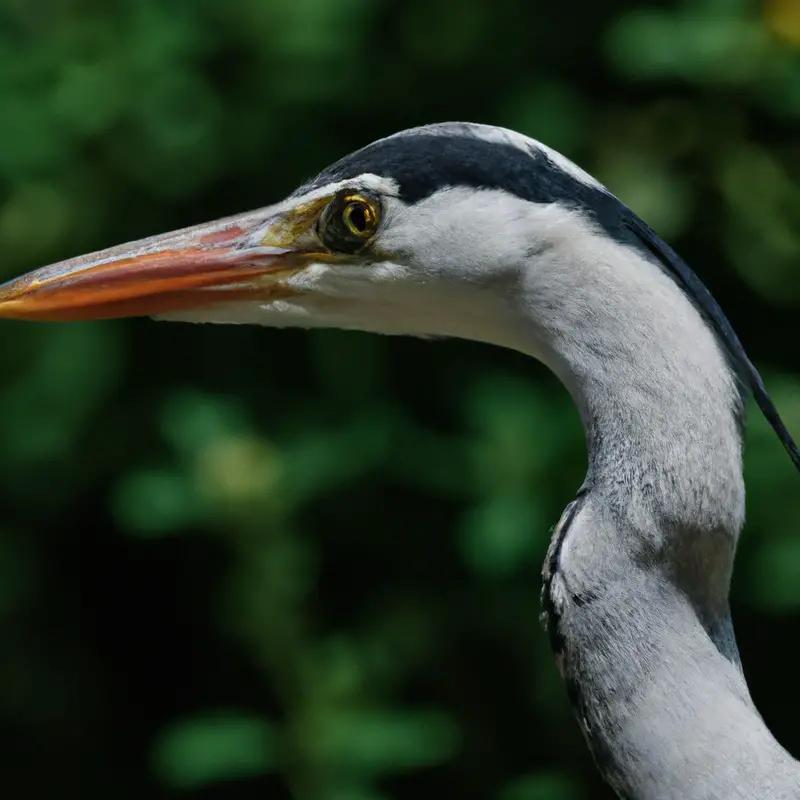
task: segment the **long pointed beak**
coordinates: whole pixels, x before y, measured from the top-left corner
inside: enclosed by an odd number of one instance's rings
[[[0,318],[59,321],[151,315],[242,299],[272,298],[293,293],[279,281],[303,266],[310,254],[297,249],[295,233],[302,229],[290,212],[272,209],[267,209],[137,241],[43,267],[0,286]]]

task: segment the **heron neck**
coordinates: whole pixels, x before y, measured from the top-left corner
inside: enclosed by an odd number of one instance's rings
[[[644,423],[650,412],[606,399],[583,398],[590,466],[585,483],[555,532],[544,570],[543,606],[550,637],[576,715],[600,771],[621,797],[631,800],[738,798],[769,800],[800,798],[800,767],[774,739],[752,703],[739,658],[727,597],[741,517],[736,506],[743,489],[735,420],[728,425],[730,441],[726,441],[719,425],[695,425],[690,436],[664,418],[655,432]],[[687,402],[685,395],[660,398],[674,407]],[[614,414],[601,413],[610,406]]]
[[[772,736],[752,703],[741,669],[727,603],[723,597],[700,598],[674,576],[675,566],[666,554],[649,558],[628,553],[626,543],[633,532],[622,528],[602,496],[589,490],[568,513],[556,534],[545,569],[544,605],[550,637],[576,716],[599,769],[609,784],[626,800],[706,800],[713,797],[734,800],[784,800],[800,797],[800,768]]]
[[[548,364],[569,390],[579,410],[587,438],[590,485],[604,488],[609,503],[660,519],[669,519],[684,529],[724,528],[735,539],[743,522],[742,437],[744,422],[744,402],[739,384],[713,330],[670,276],[634,251],[597,236],[569,261],[561,246],[539,256],[535,267],[524,271],[524,290],[520,296],[518,347]],[[596,258],[587,261],[584,252],[596,252]]]
[[[638,800],[728,798],[800,798],[800,768],[770,735],[751,700],[741,668],[727,601],[733,560],[744,513],[742,457],[743,402],[734,377],[714,333],[672,280],[651,264],[629,253],[615,260],[601,253],[600,263],[555,261],[532,277],[524,299],[537,309],[530,315],[529,352],[547,363],[571,391],[585,425],[589,462],[586,482],[556,528],[544,570],[543,602],[549,635],[581,726],[600,769],[621,797]]]

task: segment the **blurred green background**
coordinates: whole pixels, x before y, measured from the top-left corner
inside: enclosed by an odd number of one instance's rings
[[[510,800],[608,798],[579,736],[538,620],[539,571],[552,525],[583,479],[583,434],[567,394],[543,368],[519,355],[467,342],[428,343],[355,334],[160,324],[141,321],[61,325],[0,325],[0,736],[0,795],[4,798],[292,798],[296,800],[370,800],[423,797]],[[681,251],[726,308],[791,429],[800,435],[800,3],[794,0],[575,1],[521,0],[0,0],[0,272],[5,279],[42,263],[273,202],[335,158],[387,133],[423,122],[463,119],[506,125],[543,140],[589,169]],[[748,521],[737,563],[732,599],[743,658],[756,703],[781,742],[800,756],[795,646],[800,633],[800,480],[766,423],[754,412],[747,443]]]

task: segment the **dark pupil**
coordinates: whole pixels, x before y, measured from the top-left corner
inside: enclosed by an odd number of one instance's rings
[[[352,203],[354,204],[349,205],[346,211],[346,219],[352,227],[360,233],[366,232],[367,226],[367,221],[364,209],[360,204]]]

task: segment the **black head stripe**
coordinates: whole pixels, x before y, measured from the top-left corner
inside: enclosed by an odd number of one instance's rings
[[[595,217],[614,208],[619,203],[597,186],[579,181],[551,161],[545,150],[538,148],[533,141],[527,150],[501,140],[493,141],[464,133],[451,135],[410,132],[378,141],[350,154],[324,170],[309,185],[302,187],[304,191],[366,173],[370,173],[398,181],[402,200],[411,203],[418,202],[445,188],[456,186],[503,190],[531,202],[543,204],[557,202],[586,209]]]

